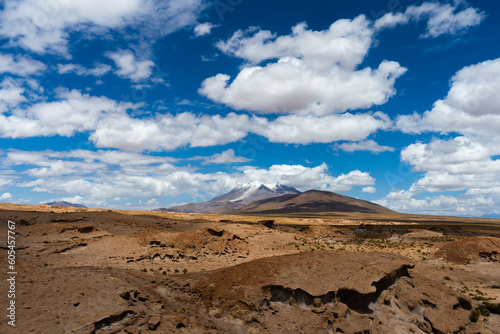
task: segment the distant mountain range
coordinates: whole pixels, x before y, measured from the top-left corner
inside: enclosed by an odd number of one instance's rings
[[[47,203],[46,204],[51,206],[68,207],[74,207],[83,208],[87,208],[86,206],[79,204],[75,204],[64,201],[57,201],[53,202]]]
[[[248,214],[269,214],[274,215],[278,214],[287,215],[312,213],[316,214],[327,213],[395,213],[394,211],[374,203],[330,192],[314,190],[310,190],[299,194],[290,194],[277,197],[260,200],[252,203],[236,211],[235,213]]]
[[[273,184],[273,185],[256,182],[250,182],[252,183],[243,184],[234,188],[229,192],[225,194],[208,201],[196,203],[192,203],[166,208],[157,209],[156,211],[185,212],[188,213],[229,213],[240,209],[251,203],[260,200],[288,194],[300,194],[300,191],[294,188],[279,184]]]
[[[236,187],[226,194],[217,197],[209,201],[197,203],[192,203],[166,208],[157,209],[157,211],[183,212],[190,213],[221,213],[285,215],[318,214],[335,213],[395,213],[394,211],[374,203],[326,191],[310,190],[302,193],[294,188],[278,184],[272,185],[264,184],[257,182],[250,182]]]

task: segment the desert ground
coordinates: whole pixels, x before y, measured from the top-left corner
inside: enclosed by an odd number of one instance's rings
[[[500,333],[500,220],[401,215],[324,214],[320,216],[286,217],[192,214],[145,211],[126,211],[0,204],[2,267],[0,332],[25,334],[86,333],[333,333]],[[15,222],[16,244],[15,327],[8,324],[8,298],[7,237],[9,220]]]

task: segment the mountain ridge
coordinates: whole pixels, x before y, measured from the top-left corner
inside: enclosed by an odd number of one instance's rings
[[[181,212],[190,213],[228,213],[236,211],[249,204],[259,200],[275,197],[287,194],[297,194],[301,193],[297,189],[277,183],[275,184],[267,184],[254,181],[252,182],[238,185],[227,193],[216,197],[208,201],[196,203],[190,203],[167,208],[156,209],[155,211]]]
[[[85,206],[80,204],[76,204],[65,201],[53,201],[55,202],[44,203],[51,206],[68,207],[86,208],[88,208]]]
[[[374,203],[367,201],[331,192],[316,190],[309,190],[299,194],[289,194],[267,199],[260,200],[252,203],[234,212],[240,214],[278,214],[289,215],[311,213],[315,214],[340,212],[347,213],[396,213],[394,211]]]

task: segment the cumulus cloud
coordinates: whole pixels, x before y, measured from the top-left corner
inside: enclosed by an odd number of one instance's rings
[[[221,153],[217,153],[211,156],[205,157],[194,157],[189,160],[203,160],[202,163],[206,165],[211,164],[224,164],[241,163],[245,163],[250,161],[249,159],[240,156],[236,156],[234,149],[229,149]]]
[[[42,2],[34,0],[22,0],[18,1],[6,1],[0,16],[0,36],[9,40],[11,46],[18,46],[37,53],[55,53],[69,57],[68,48],[68,42],[71,32],[84,32],[90,35],[102,34],[112,29],[122,29],[127,28],[128,35],[139,30],[141,35],[147,38],[155,38],[160,37],[187,26],[195,23],[199,14],[204,7],[202,0],[171,0],[167,1],[153,0],[111,0],[107,1],[89,0],[78,0],[66,1],[58,0],[47,2]]]
[[[71,136],[78,132],[94,130],[96,127],[97,121],[105,115],[116,113],[125,113],[127,109],[133,109],[138,107],[130,103],[119,103],[105,97],[92,97],[86,94],[82,94],[75,90],[71,91],[63,90],[58,93],[59,101],[35,103],[25,107],[18,107],[11,110],[10,115],[0,115],[0,137],[7,138],[23,138],[39,136],[51,136],[55,135],[66,136]]]
[[[0,178],[0,190],[2,190],[4,189],[8,186],[12,184],[12,180],[8,179]]]
[[[389,193],[384,199],[374,201],[375,203],[392,209],[396,211],[410,213],[438,215],[463,216],[481,216],[487,214],[498,214],[500,211],[496,208],[500,202],[500,197],[480,196],[469,196],[465,195],[453,196],[446,195],[428,196],[421,198],[417,198],[417,194],[407,191],[402,190]]]
[[[226,144],[242,139],[248,134],[248,130],[252,125],[249,116],[231,113],[224,117],[217,115],[196,115],[192,113],[186,112],[174,115],[170,114],[159,114],[149,118],[137,119],[124,114],[111,115],[101,120],[90,137],[97,147],[109,147],[135,151],[150,150],[172,150],[176,148],[188,146],[195,147],[203,147]]]
[[[99,122],[95,130],[89,138],[99,147],[110,147],[131,150],[171,150],[183,146],[201,147],[221,145],[241,140],[251,132],[265,137],[272,142],[281,143],[309,144],[314,143],[327,143],[338,140],[360,140],[379,130],[389,128],[393,123],[384,113],[351,115],[353,114],[334,115],[321,117],[304,115],[296,115],[282,116],[272,121],[262,117],[253,117],[231,113],[224,117],[217,115],[213,116],[205,115],[200,116],[187,112],[174,115],[168,114],[155,116],[151,118],[134,119],[125,114],[114,117],[108,117]]]
[[[365,151],[369,151],[375,153],[379,153],[388,151],[392,153],[395,149],[389,146],[382,146],[377,143],[373,140],[364,140],[366,141],[354,142],[338,144],[337,147],[346,152]]]
[[[406,133],[420,133],[426,131],[434,131],[444,133],[456,132],[465,135],[483,137],[491,141],[492,138],[499,138],[498,131],[500,124],[500,110],[498,106],[500,102],[500,58],[493,60],[485,61],[477,64],[465,67],[459,71],[452,77],[450,90],[444,99],[436,101],[432,109],[421,115],[415,113],[411,115],[402,115],[397,118],[397,127]]]
[[[342,174],[336,177],[329,174],[327,165],[324,163],[316,167],[311,168],[298,165],[274,165],[267,169],[261,169],[254,167],[244,167],[240,168],[247,180],[256,180],[266,184],[279,183],[291,186],[303,191],[311,189],[318,189],[327,191],[346,192],[350,190],[355,186],[375,185],[375,180],[369,173],[356,170],[352,171],[347,174]]]
[[[388,13],[375,21],[374,26],[375,30],[380,30],[388,28],[393,28],[400,24],[407,24],[411,21],[416,21],[427,20],[426,32],[421,37],[426,38],[430,37],[434,38],[442,35],[453,34],[463,31],[480,24],[486,15],[477,8],[468,7],[463,1],[455,1],[453,5],[449,4],[443,4],[436,2],[426,2],[418,6],[414,5],[408,7],[404,13]]]
[[[46,65],[39,61],[33,59],[27,56],[21,55],[14,56],[10,54],[0,54],[0,74],[7,73],[22,76],[27,76],[39,74],[46,69]]]
[[[107,56],[114,61],[117,68],[115,73],[121,77],[127,78],[135,82],[138,82],[150,78],[152,71],[152,67],[156,64],[149,60],[138,61],[132,51],[128,50],[119,50],[121,51],[107,53]]]
[[[492,146],[488,147],[479,143],[472,139],[465,137],[458,137],[449,141],[435,140],[428,144],[419,143],[410,145],[401,152],[401,157],[403,161],[413,165],[415,171],[425,172],[425,175],[414,183],[411,190],[415,192],[434,192],[457,191],[473,188],[488,188],[500,186],[500,160],[496,159],[492,159],[492,155],[500,153],[500,149],[494,149]]]
[[[0,196],[0,200],[7,200],[12,198],[12,195],[9,193],[5,193],[1,195]]]
[[[395,94],[394,84],[396,79],[405,73],[406,69],[396,62],[384,60],[376,69],[368,68],[357,69],[366,55],[372,43],[373,32],[369,21],[362,15],[352,20],[337,20],[327,30],[319,31],[309,30],[304,23],[294,26],[290,35],[278,37],[269,31],[252,28],[248,30],[235,32],[227,41],[221,41],[216,45],[223,53],[246,60],[251,66],[244,67],[233,80],[227,74],[219,74],[203,81],[199,93],[216,102],[225,104],[236,110],[247,110],[264,113],[313,113],[319,115],[325,115],[344,112],[348,110],[363,109],[382,104]],[[264,66],[256,65],[264,61],[271,61]]]
[[[210,34],[212,29],[218,26],[208,22],[204,22],[206,23],[201,23],[195,26],[194,31],[195,36],[198,37],[208,35]]]
[[[309,143],[328,143],[341,140],[360,140],[379,130],[388,129],[393,123],[385,113],[378,112],[373,114],[353,114],[347,113],[339,115],[318,116],[308,115],[293,115],[281,116],[272,121],[265,118],[255,118],[259,126],[255,128],[254,132],[268,138],[271,142],[282,143],[311,144]]]
[[[0,112],[5,112],[9,108],[16,106],[22,102],[27,101],[27,99],[24,95],[25,89],[22,85],[22,83],[17,80],[10,78],[5,78],[0,84]],[[0,113],[0,118],[2,117]]]
[[[498,131],[500,127],[500,111],[497,107],[500,103],[500,59],[495,59],[465,67],[457,72],[451,79],[450,88],[446,97],[435,102],[432,109],[421,114],[403,115],[397,118],[396,127],[407,133],[418,134],[424,132],[436,132],[447,135],[451,135],[451,139],[434,139],[428,143],[419,142],[408,146],[401,151],[401,160],[412,166],[414,171],[423,173],[408,190],[400,191],[386,197],[385,203],[390,203],[393,208],[410,208],[414,211],[420,208],[433,212],[438,212],[439,206],[443,208],[442,213],[456,212],[473,215],[478,215],[499,212],[494,208],[500,206],[500,147],[496,144],[500,138]],[[458,192],[462,193],[459,197],[443,195],[423,198],[424,193]]]
[[[28,100],[23,94],[25,90],[21,87],[4,83],[5,88],[0,90],[0,96],[4,96],[4,109],[11,107],[8,113],[0,114],[0,138],[24,138],[40,136],[71,136],[77,133],[88,133],[91,141],[99,148],[116,148],[129,151],[160,151],[171,150],[181,147],[203,147],[228,144],[242,139],[251,133],[263,136],[272,142],[304,144],[317,143],[327,143],[339,140],[361,141],[378,130],[383,130],[392,126],[392,122],[386,114],[379,112],[374,113],[319,116],[307,115],[291,115],[281,116],[273,120],[261,117],[232,113],[225,115],[198,115],[188,112],[173,114],[154,114],[148,117],[135,118],[126,111],[141,109],[141,104],[123,103],[117,102],[108,98],[91,96],[75,90],[59,90],[54,101],[33,103],[27,106],[18,103]]]
[[[371,186],[366,186],[368,187],[363,187],[361,191],[364,193],[368,193],[373,194],[376,192],[376,188]]]
[[[98,64],[93,68],[87,68],[79,64],[57,64],[57,70],[59,74],[74,73],[79,76],[89,76],[89,75],[98,77],[102,76],[111,71],[111,66],[104,64]]]
[[[461,136],[448,140],[442,140],[436,139],[427,144],[421,143],[411,144],[400,152],[402,161],[413,166],[413,171],[424,174],[414,182],[408,190],[393,191],[377,204],[385,205],[395,210],[419,213],[465,215],[482,215],[500,212],[496,209],[500,204],[500,161],[496,157],[500,152],[494,143],[481,143],[475,138]],[[444,195],[423,197],[424,193],[445,193],[447,192],[461,192],[458,196]]]

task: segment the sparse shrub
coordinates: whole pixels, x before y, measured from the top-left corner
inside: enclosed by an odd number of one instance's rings
[[[179,271],[180,270],[176,269],[175,268],[174,273],[179,273]]]
[[[44,266],[48,266],[48,264],[46,263],[44,263]]]
[[[495,314],[500,315],[500,303],[496,304],[491,303],[487,302],[484,302],[483,304],[486,309],[491,313]]]
[[[470,302],[466,299],[462,297],[459,297],[457,298],[460,305],[460,307],[461,307],[466,310],[472,310],[472,306]]]
[[[449,281],[450,280],[452,279],[448,276],[444,276],[444,279]]]
[[[32,225],[31,223],[24,219],[21,219],[19,222],[20,225],[23,226],[28,226]]]
[[[477,295],[475,296],[473,296],[472,299],[478,301],[487,301],[490,299],[488,298],[483,296]]]
[[[470,321],[474,323],[476,323],[478,321],[481,314],[481,312],[477,309],[475,309],[471,311],[470,317]]]
[[[147,269],[145,268],[140,270],[143,272],[147,272]]]
[[[168,273],[165,271],[163,271],[162,274],[165,275]]]
[[[185,274],[189,271],[185,268],[183,270],[184,275]]]
[[[490,315],[490,311],[484,307],[480,307],[479,310],[480,308],[481,315],[485,317],[489,317]]]

